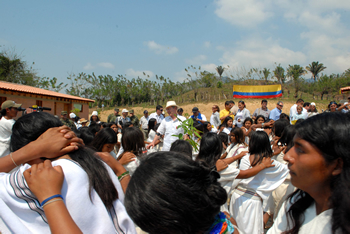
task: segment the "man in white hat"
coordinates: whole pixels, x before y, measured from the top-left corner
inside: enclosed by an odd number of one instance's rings
[[[147,147],[149,149],[150,147],[154,147],[156,141],[157,142],[162,134],[163,136],[164,134],[164,138],[162,151],[169,151],[172,143],[177,140],[178,140],[178,138],[173,136],[174,135],[184,134],[184,132],[183,128],[177,128],[177,126],[182,123],[176,118],[177,109],[178,107],[174,101],[168,101],[166,105],[166,110],[169,116],[165,117],[163,121],[161,123],[157,131],[157,134],[154,139]],[[182,116],[178,116],[178,117],[181,121],[185,121],[187,119],[186,118]]]
[[[126,122],[130,122],[130,118],[128,116],[129,111],[127,109],[123,109],[122,111],[122,115],[118,117],[117,116],[116,123],[119,129],[122,129],[124,125]]]
[[[12,127],[15,122],[14,118],[17,116],[18,109],[23,104],[16,104],[14,101],[8,100],[4,102],[3,102],[1,106],[1,115],[2,117],[0,121],[0,157],[6,156],[10,153],[9,149],[10,145],[10,141],[12,133]]]

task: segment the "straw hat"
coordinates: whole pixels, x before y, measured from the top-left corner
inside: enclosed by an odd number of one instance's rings
[[[175,101],[168,101],[166,105],[166,109],[169,107],[174,107],[174,106],[178,108],[178,106]]]

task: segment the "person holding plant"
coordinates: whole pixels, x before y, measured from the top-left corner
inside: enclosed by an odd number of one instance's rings
[[[182,122],[186,120],[186,118],[182,116],[176,116],[178,107],[175,102],[176,101],[168,101],[166,107],[167,112],[169,116],[166,117],[161,123],[158,129],[155,137],[151,143],[147,146],[147,149],[151,149],[150,148],[155,146],[155,143],[159,140],[161,135],[164,135],[164,138],[162,151],[169,151],[172,143],[177,140],[178,140],[178,137],[174,136],[175,135],[184,134],[184,129],[182,128],[178,128],[178,127]]]

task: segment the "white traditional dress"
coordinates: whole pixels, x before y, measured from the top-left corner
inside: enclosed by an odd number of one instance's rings
[[[218,181],[225,190],[229,196],[230,193],[232,189],[233,184],[237,176],[238,176],[240,172],[241,171],[234,166],[235,165],[229,164],[228,167],[223,170],[219,172],[220,176],[220,177],[218,180]],[[226,203],[220,207],[222,212],[227,211],[228,213],[228,204]]]
[[[316,207],[314,202],[304,213],[304,221],[301,226],[298,233],[301,234],[311,234],[315,233],[320,234],[327,234],[332,233],[332,226],[331,222],[333,209],[331,209],[324,211],[317,215],[316,212]],[[290,206],[290,202],[286,201],[283,204],[279,212],[277,217],[274,222],[274,225],[268,230],[267,234],[279,234],[287,230],[287,222],[286,205],[288,210]],[[291,220],[290,221],[291,224]]]
[[[118,192],[118,199],[114,200],[112,210],[108,211],[100,198],[93,188],[91,192],[91,196],[89,196],[89,180],[86,173],[77,162],[67,159],[60,159],[52,162],[52,166],[60,165],[64,173],[64,180],[61,192],[68,210],[72,218],[83,233],[136,233],[134,225],[127,213],[124,206],[124,194],[118,179],[109,166],[104,164]],[[5,173],[0,173],[0,227],[1,233],[50,233],[50,229],[44,212],[39,202],[29,189],[24,178],[23,173],[26,169],[30,168],[30,165],[25,164],[11,174]]]
[[[274,214],[274,220],[277,216],[278,212],[280,209],[282,205],[289,195],[295,191],[295,187],[293,186],[291,182],[291,178],[290,174],[288,174],[284,182],[275,190],[274,190],[272,194],[274,202],[275,207]],[[277,161],[283,164],[286,164],[287,166],[287,162],[283,160],[284,154],[282,151],[277,157]]]
[[[237,226],[241,229],[242,233],[257,234],[264,233],[263,218],[263,209],[262,207],[263,201],[268,199],[269,195],[281,184],[282,184],[289,172],[287,166],[275,161],[273,163],[275,167],[266,168],[253,177],[240,180],[237,187],[232,194],[231,201],[230,200],[229,210],[233,218],[237,221]],[[250,155],[248,154],[242,158],[239,169],[244,170],[251,168],[250,160],[249,159]]]
[[[227,154],[226,158],[230,158],[235,156],[239,154],[244,151],[248,151],[248,147],[244,144],[236,144],[233,146],[230,145],[227,149],[227,151],[226,149]],[[231,164],[237,168],[238,166],[238,161],[236,161]]]

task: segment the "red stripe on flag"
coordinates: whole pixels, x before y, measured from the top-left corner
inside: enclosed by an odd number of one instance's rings
[[[262,99],[266,99],[273,98],[282,97],[282,92],[281,94],[275,95],[258,96],[254,96],[240,95],[233,95],[233,98],[249,98]]]

